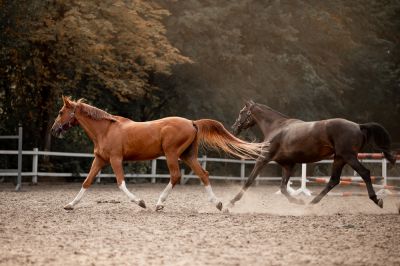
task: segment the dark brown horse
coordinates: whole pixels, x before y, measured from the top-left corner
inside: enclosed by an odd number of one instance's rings
[[[306,122],[288,117],[264,105],[250,101],[245,104],[232,128],[235,135],[239,134],[241,130],[246,129],[257,124],[263,133],[265,142],[271,142],[263,157],[258,159],[247,181],[240,192],[232,199],[228,207],[233,206],[236,201],[240,200],[245,191],[253,182],[263,167],[270,161],[274,161],[283,167],[283,175],[280,188],[282,193],[287,197],[290,202],[302,204],[301,200],[292,197],[287,191],[287,185],[295,164],[315,162],[333,156],[332,173],[329,182],[324,190],[311,201],[312,204],[318,203],[329,191],[339,183],[342,170],[346,163],[359,173],[366,185],[370,199],[382,208],[383,200],[377,198],[371,182],[370,171],[361,164],[357,158],[357,154],[368,142],[372,142],[393,165],[397,159],[390,151],[391,140],[387,131],[380,125],[376,123],[357,124],[348,120],[337,118],[311,122]]]
[[[89,173],[80,191],[73,201],[66,205],[64,209],[71,209],[79,202],[97,174],[105,165],[110,164],[116,176],[118,187],[133,201],[145,209],[145,202],[126,189],[122,161],[150,160],[165,155],[170,173],[170,182],[160,196],[155,210],[161,210],[168,195],[181,177],[178,160],[182,159],[199,177],[205,186],[210,201],[221,211],[222,203],[214,194],[210,185],[208,172],[203,169],[197,160],[199,141],[213,148],[218,148],[232,155],[244,158],[256,158],[261,155],[262,144],[248,143],[236,138],[226,130],[220,122],[208,119],[193,121],[178,117],[169,117],[153,121],[143,122],[135,122],[129,119],[112,115],[102,110],[79,101],[73,101],[67,97],[63,97],[64,104],[57,117],[52,128],[53,136],[60,137],[71,127],[78,125],[82,127],[94,144],[94,159]]]

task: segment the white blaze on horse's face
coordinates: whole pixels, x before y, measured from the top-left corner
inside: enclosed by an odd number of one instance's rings
[[[76,121],[75,114],[76,104],[74,105],[70,102],[68,98],[63,97],[64,103],[63,107],[60,110],[51,129],[52,135],[56,137],[62,138],[65,132],[70,128],[77,124],[77,119]]]

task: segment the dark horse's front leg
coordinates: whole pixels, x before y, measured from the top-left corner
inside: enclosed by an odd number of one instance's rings
[[[249,177],[246,182],[236,196],[231,200],[227,206],[227,209],[232,208],[236,202],[240,200],[244,194],[246,190],[250,187],[264,166],[270,162],[270,157],[269,153],[265,153],[262,157],[259,157],[256,161],[256,163]]]
[[[295,164],[288,164],[286,165],[281,165],[283,168],[283,174],[281,182],[280,189],[281,193],[292,203],[304,205],[304,201],[300,199],[297,199],[290,195],[288,191],[287,190],[287,185],[289,181],[291,175]]]

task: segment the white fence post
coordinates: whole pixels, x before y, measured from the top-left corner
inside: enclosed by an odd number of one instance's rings
[[[306,185],[307,179],[307,166],[304,162],[302,165],[301,180],[301,186],[295,193],[295,195],[298,195],[302,193],[307,196],[311,196],[311,192],[307,189]]]
[[[156,177],[155,179],[156,173],[156,169],[157,165],[156,160],[158,159],[154,159],[152,160],[151,169],[151,173],[152,177],[151,179],[151,183],[155,183],[156,181]]]
[[[241,183],[243,186],[245,179],[245,166],[244,159],[241,159],[241,166],[240,171]]]
[[[205,155],[203,155],[202,158],[203,159],[201,164],[203,169],[206,170],[207,162],[207,156]],[[200,182],[199,180],[201,186],[202,182],[200,179]]]
[[[32,174],[33,172],[32,180],[32,184],[36,185],[38,182],[38,178],[37,174],[38,172],[38,148],[33,148],[32,168]]]
[[[386,158],[383,158],[382,161],[382,169],[383,185],[386,186],[387,184],[387,162]]]
[[[185,169],[182,168],[181,171],[181,175],[180,184],[184,184],[185,183],[184,180],[185,173]]]
[[[101,183],[101,179],[100,174],[101,176],[101,170],[100,170],[97,175],[96,179],[96,183],[99,184]]]
[[[382,170],[383,186],[385,186],[376,193],[378,194],[385,195],[389,195],[393,193],[390,190],[386,189],[387,183],[387,159],[383,157],[382,160]]]
[[[21,126],[19,126],[18,131],[18,170],[17,185],[15,189],[16,191],[20,191],[21,190],[22,182],[22,146],[23,130]]]

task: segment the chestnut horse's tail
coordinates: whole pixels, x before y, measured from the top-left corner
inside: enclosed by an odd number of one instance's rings
[[[266,143],[249,143],[237,138],[228,131],[224,127],[220,122],[214,120],[208,119],[200,119],[202,120],[193,121],[194,126],[198,128],[198,139],[205,147],[209,147],[215,149],[220,149],[229,154],[245,159],[254,159],[262,156],[262,152],[263,148],[267,146]]]

